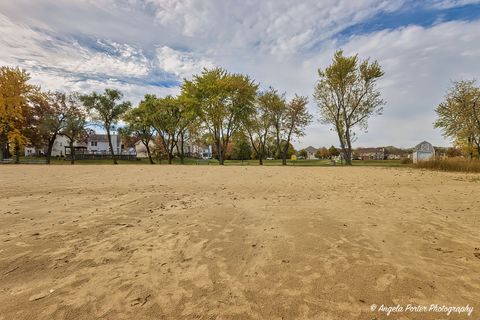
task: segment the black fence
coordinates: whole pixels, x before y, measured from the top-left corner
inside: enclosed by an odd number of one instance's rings
[[[74,157],[75,160],[99,160],[112,159],[112,155],[110,154],[103,154],[85,153],[81,153],[79,154],[75,154]],[[136,154],[119,154],[114,157],[118,160],[128,160],[132,161],[137,160],[137,158]],[[73,159],[71,154],[66,154],[64,159],[69,161]]]

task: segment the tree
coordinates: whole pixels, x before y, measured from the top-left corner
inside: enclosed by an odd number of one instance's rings
[[[197,110],[195,108],[195,101],[183,95],[177,97],[179,113],[178,132],[176,145],[181,164],[184,164],[185,154],[185,145],[188,141],[192,141],[198,138],[199,133],[201,125]]]
[[[29,104],[32,93],[38,90],[38,88],[28,83],[30,76],[25,70],[18,68],[4,67],[0,67],[0,160],[9,154],[9,145],[13,143],[16,157],[16,162],[19,163],[19,155],[21,146],[23,146],[29,141],[26,130],[29,126],[29,119],[32,113],[32,109]]]
[[[150,145],[153,140],[155,134],[155,130],[153,126],[149,112],[149,107],[145,101],[140,102],[138,107],[128,110],[125,115],[124,119],[127,125],[122,130],[124,134],[128,135],[132,135],[141,142],[145,146],[150,164],[155,164],[152,158],[152,154],[150,149]]]
[[[251,145],[250,145],[248,136],[243,132],[239,132],[235,135],[235,139],[233,139],[233,147],[231,157],[231,159],[238,160],[247,160],[251,159],[252,149]]]
[[[149,120],[161,139],[161,142],[168,156],[168,163],[171,164],[173,159],[175,147],[176,146],[181,118],[181,113],[178,100],[170,95],[163,98],[158,98],[154,95],[146,95],[144,101],[145,105],[148,107],[150,116],[150,120]]]
[[[130,108],[131,104],[130,102],[120,102],[124,95],[119,91],[115,89],[105,89],[104,93],[100,94],[93,92],[89,95],[84,95],[80,97],[80,99],[89,112],[93,120],[100,124],[106,131],[108,139],[110,150],[114,164],[117,164],[117,161],[111,138],[111,130],[114,130],[116,125],[126,111]]]
[[[340,153],[336,147],[332,145],[328,150],[329,156],[332,157],[336,157],[340,155]]]
[[[284,105],[279,105],[279,107],[274,113],[275,115],[274,128],[276,136],[277,148],[282,159],[282,165],[287,165],[287,158],[291,140],[294,137],[299,137],[304,136],[306,127],[311,123],[312,118],[307,109],[308,97],[300,96],[295,95],[295,96],[291,101]]]
[[[376,86],[377,80],[382,77],[384,73],[377,61],[371,62],[367,59],[359,63],[357,55],[347,57],[343,55],[343,51],[340,50],[335,53],[332,64],[324,70],[319,69],[318,72],[320,78],[315,88],[314,96],[320,110],[322,123],[333,125],[337,133],[342,151],[348,165],[352,165],[352,142],[355,138],[355,127],[366,130],[368,126],[368,119],[373,115],[380,115],[383,110],[382,106],[384,103]]]
[[[272,127],[273,131],[276,150],[275,158],[281,158],[282,152],[282,147],[281,149],[282,141],[282,134],[284,122],[285,114],[286,116],[287,105],[285,97],[285,93],[281,94],[281,95],[276,92],[274,93],[276,94],[275,103],[270,104],[269,113],[272,123]]]
[[[269,90],[259,93],[256,100],[256,107],[251,115],[245,120],[244,127],[248,134],[252,146],[258,158],[260,166],[263,165],[263,161],[266,157],[267,149],[266,145],[269,134],[274,123],[271,116],[275,115],[275,111],[283,107],[284,101],[274,88],[269,88]]]
[[[296,155],[297,152],[294,147],[290,142],[288,145],[287,154],[286,158],[289,159],[291,159],[292,155]]]
[[[453,147],[448,147],[446,153],[447,157],[460,157],[462,156],[462,152],[459,148]]]
[[[224,164],[225,155],[226,149],[233,134],[238,131],[244,121],[254,110],[254,104],[258,85],[256,84],[247,76],[239,74],[232,74],[221,68],[205,69],[201,75],[195,75],[192,81],[185,81],[182,87],[182,94],[192,100],[200,118],[204,123],[207,129],[214,137],[220,165]]]
[[[276,138],[272,135],[268,135],[265,144],[265,152],[266,158],[278,158],[278,151],[277,147]]]
[[[301,149],[299,152],[299,156],[303,157],[305,159],[307,158],[308,154],[306,150],[305,149]]]
[[[453,86],[447,93],[444,101],[437,106],[436,111],[438,117],[434,124],[435,128],[441,128],[445,137],[449,137],[454,139],[456,144],[464,147],[471,157],[475,155],[480,157],[480,88],[475,86],[475,80],[462,81],[454,82]]]
[[[74,146],[75,142],[88,142],[88,136],[94,131],[87,128],[87,115],[86,111],[82,108],[81,103],[77,94],[71,94],[66,97],[66,101],[68,101],[69,106],[68,111],[65,118],[65,124],[63,128],[59,133],[67,137],[69,143],[70,155],[70,159],[72,166],[75,162],[76,151]]]
[[[329,152],[327,148],[323,147],[317,150],[315,154],[315,157],[319,159],[327,159],[329,156]]]
[[[37,133],[43,143],[47,148],[45,156],[46,158],[47,164],[50,164],[53,145],[59,133],[66,125],[66,119],[71,107],[70,101],[65,93],[57,92],[49,92],[47,93],[41,93],[36,95],[33,100],[35,113],[37,119],[36,122],[36,127]]]

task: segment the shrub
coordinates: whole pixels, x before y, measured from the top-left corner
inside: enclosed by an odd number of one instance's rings
[[[444,159],[438,159],[426,161],[418,162],[414,167],[435,170],[445,171],[468,172],[473,172],[480,173],[480,159],[453,158],[448,158]]]
[[[402,158],[401,160],[401,164],[410,164],[412,163],[412,159],[410,158]]]

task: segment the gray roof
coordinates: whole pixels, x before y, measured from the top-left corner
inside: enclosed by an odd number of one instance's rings
[[[309,153],[313,153],[312,154],[316,153],[318,149],[315,148],[311,146],[308,147],[304,149]]]
[[[90,134],[88,138],[88,141],[107,142],[108,142],[108,135],[106,134]],[[120,145],[121,143],[121,136],[117,134],[111,134],[112,140],[112,141],[116,141],[114,140],[117,139],[117,145]]]
[[[423,141],[414,147],[414,151],[432,152],[434,152],[434,148],[433,145],[426,141]]]

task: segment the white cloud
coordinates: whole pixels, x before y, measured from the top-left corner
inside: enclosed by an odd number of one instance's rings
[[[166,46],[162,46],[156,50],[158,66],[163,70],[167,72],[172,73],[176,75],[181,79],[186,78],[191,78],[192,75],[197,74],[201,72],[203,68],[210,68],[214,66],[212,62],[207,59],[190,52],[184,52],[172,49]]]
[[[158,23],[163,27],[190,38],[207,39],[205,51],[217,53],[227,53],[233,50],[245,49],[280,56],[292,54],[307,48],[321,40],[329,38],[337,32],[347,27],[355,24],[382,11],[390,11],[399,7],[404,2],[400,0],[388,1],[376,0],[347,1],[329,0],[320,1],[312,0],[297,2],[286,0],[264,1],[247,0],[240,3],[234,0],[215,0],[211,1],[193,0],[146,0],[155,10]]]
[[[463,6],[471,4],[475,4],[480,3],[480,0],[433,0],[431,4],[432,7],[443,9],[444,9]]]
[[[473,39],[480,39],[480,22],[449,22],[426,28],[415,26],[354,37],[342,46],[347,55],[358,53],[360,57],[377,59],[385,70],[385,75],[379,84],[383,96],[387,103],[384,109],[384,115],[371,119],[368,133],[359,135],[357,145],[382,145],[395,143],[407,147],[419,140],[429,140],[438,145],[448,143],[442,138],[439,130],[434,130],[432,124],[435,119],[434,109],[442,100],[446,91],[451,85],[451,81],[478,77],[480,73],[480,66],[477,62],[480,49],[480,43]],[[334,51],[327,51],[306,63],[308,69],[316,65],[325,67]],[[303,143],[312,142],[307,137]],[[334,135],[331,135],[332,140],[326,139],[334,142]]]
[[[55,38],[49,34],[34,30],[24,25],[15,24],[5,16],[0,14],[0,29],[5,36],[0,37],[0,45],[3,49],[0,58],[5,63],[24,63],[26,67],[47,68],[58,69],[66,73],[83,73],[91,75],[100,75],[136,77],[146,75],[149,71],[149,63],[140,50],[126,44],[99,42],[98,45],[111,47],[113,52],[98,52],[82,46],[78,42]]]

